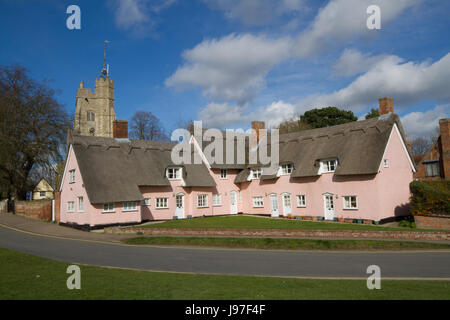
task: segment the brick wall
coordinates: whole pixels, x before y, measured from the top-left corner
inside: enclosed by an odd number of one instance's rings
[[[288,230],[266,229],[205,229],[157,228],[114,228],[110,227],[104,229],[106,233],[131,234],[135,234],[139,232],[145,235],[160,236],[194,236],[213,237],[217,236],[236,237],[267,237],[290,238],[313,238],[336,239],[390,239],[395,240],[450,240],[450,232],[434,232],[412,231],[376,231],[354,230]]]
[[[450,118],[445,118],[447,119],[440,119],[439,122],[440,130],[440,134],[442,152],[441,154],[444,174],[444,178],[447,180],[450,179]]]
[[[35,201],[15,201],[15,208],[16,214],[26,216],[26,217],[41,220],[52,220],[52,200],[37,200]]]
[[[430,229],[450,229],[450,216],[422,216],[416,215],[414,217],[417,227],[421,228]]]

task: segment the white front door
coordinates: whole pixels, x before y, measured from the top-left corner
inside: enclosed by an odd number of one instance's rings
[[[231,191],[233,192],[230,192],[230,213],[233,214],[237,214],[238,209],[237,208],[237,196],[235,191]]]
[[[286,216],[291,214],[292,213],[291,202],[291,195],[289,194],[284,194],[282,195],[283,207],[283,215]]]
[[[324,216],[326,220],[333,220],[334,218],[334,202],[333,195],[331,194],[325,194],[324,197]]]
[[[271,211],[271,216],[274,217],[278,217],[279,215],[278,203],[277,196],[276,194],[272,194],[270,195]]]
[[[176,197],[176,211],[175,213],[178,219],[184,219],[185,212],[184,209],[184,194],[177,194]]]

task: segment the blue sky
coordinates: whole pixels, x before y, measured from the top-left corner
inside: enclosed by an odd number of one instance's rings
[[[109,40],[108,59],[111,75],[115,82],[116,112],[119,119],[129,120],[137,110],[147,110],[159,117],[168,131],[175,129],[180,120],[201,119],[205,125],[224,128],[248,127],[251,120],[264,120],[270,126],[315,107],[335,106],[352,110],[359,118],[376,106],[378,97],[391,96],[395,102],[395,112],[399,114],[410,137],[429,135],[437,125],[439,118],[449,117],[450,111],[450,1],[442,0],[278,0],[121,0],[90,1],[28,0],[0,0],[1,40],[0,65],[20,63],[29,69],[33,77],[39,80],[48,79],[52,87],[61,90],[57,97],[69,112],[74,112],[76,90],[81,80],[91,89],[103,65],[103,40]],[[81,30],[66,29],[66,8],[73,3],[81,8]],[[381,30],[369,30],[366,25],[368,5],[377,4],[381,10]]]

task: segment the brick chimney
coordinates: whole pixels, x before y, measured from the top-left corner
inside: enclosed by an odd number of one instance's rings
[[[385,98],[380,98],[379,101],[380,115],[384,115],[390,113],[394,113],[394,108],[393,99],[388,97],[383,97]]]
[[[444,173],[444,177],[447,181],[448,180],[450,179],[450,118],[447,118],[439,120],[440,134],[440,135],[442,151],[441,155]]]
[[[113,121],[113,138],[117,138],[126,139],[128,138],[128,121],[124,120],[117,120]]]
[[[257,143],[259,143],[260,138],[260,134],[259,130],[261,129],[265,129],[265,122],[261,121],[252,121],[251,124],[252,129],[256,131]]]

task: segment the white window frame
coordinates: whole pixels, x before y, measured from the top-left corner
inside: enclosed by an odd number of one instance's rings
[[[384,168],[389,168],[389,159],[385,159],[383,160],[384,166]]]
[[[283,207],[288,207],[292,208],[292,198],[290,193],[283,193],[282,196],[282,201]],[[286,204],[286,199],[289,199],[289,204]]]
[[[75,183],[75,169],[71,169],[73,170],[69,170],[69,183]]]
[[[213,194],[212,197],[212,205],[215,206],[221,206],[222,204],[222,199],[221,194]]]
[[[337,167],[338,163],[337,159],[333,158],[335,159],[329,159],[321,160],[320,165],[321,163],[321,173],[330,173],[335,172],[335,171]],[[334,163],[334,167],[335,168],[331,169],[331,164]]]
[[[294,168],[292,163],[288,163],[290,164],[281,165],[281,175],[288,175],[292,173],[293,172],[293,168]]]
[[[252,169],[251,172],[251,178],[254,179],[260,179],[262,174],[262,169],[260,168],[256,169]]]
[[[223,179],[227,179],[227,170],[225,169],[221,169],[220,172],[220,178]]]
[[[298,195],[296,196],[297,200],[297,207],[301,208],[305,208],[306,206],[306,195],[302,194],[304,195]]]
[[[114,203],[104,203],[103,206],[102,212],[105,213],[110,213],[115,212],[115,208]]]
[[[439,161],[435,160],[437,161],[433,161],[425,162],[424,165],[425,173],[425,177],[436,177],[440,175],[440,165]]]
[[[264,197],[262,196],[254,196],[253,199],[253,208],[263,208],[264,206]]]
[[[39,191],[39,196],[41,197],[45,197],[46,195],[46,191]]]
[[[358,210],[359,206],[358,205],[358,200],[356,195],[349,195],[347,196],[343,196],[343,209],[346,210]],[[356,206],[354,208],[352,205],[352,198],[355,198],[355,202]],[[349,198],[350,207],[348,206],[347,205],[347,198]]]
[[[79,196],[78,199],[78,212],[84,212],[84,198],[83,196]]]
[[[68,201],[67,204],[67,212],[74,212],[75,208],[74,209],[75,205],[75,202],[73,201]]]
[[[150,206],[151,202],[150,198],[145,198],[141,201],[141,205],[144,206]]]
[[[128,202],[123,202],[123,204],[122,211],[127,212],[133,211],[137,211],[138,209],[138,202],[136,201],[126,201]]]
[[[181,180],[182,174],[182,168],[178,168],[174,167],[172,168],[167,168],[166,173],[166,177],[170,180]]]
[[[197,197],[197,208],[207,208],[208,206],[208,195],[206,194],[198,194]]]
[[[169,208],[169,204],[168,197],[159,197],[155,198],[155,208],[158,209],[165,209]]]

